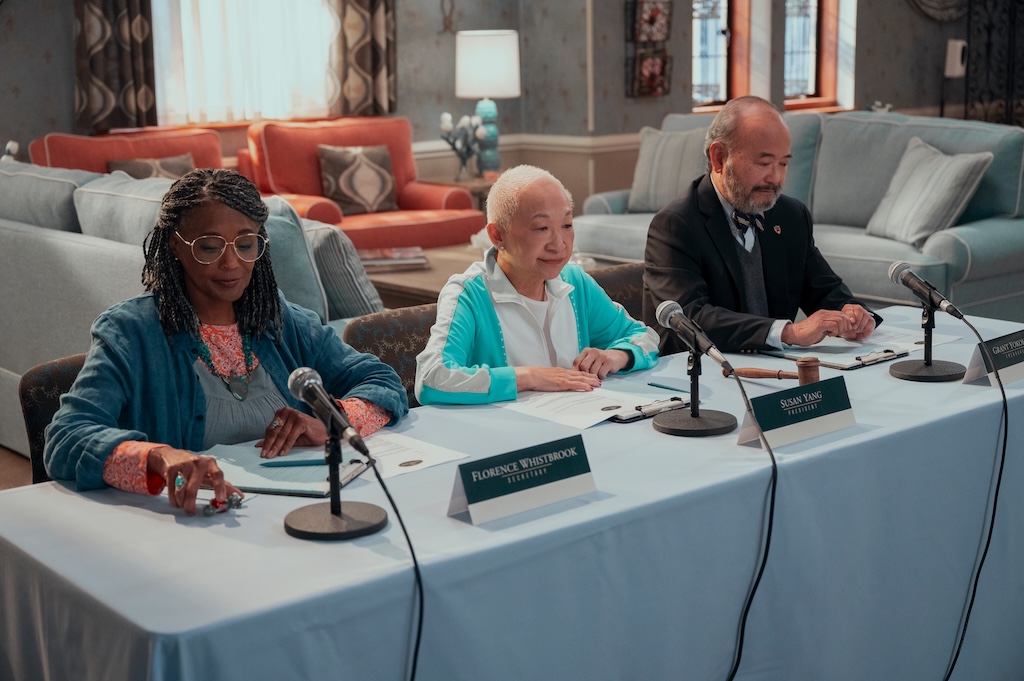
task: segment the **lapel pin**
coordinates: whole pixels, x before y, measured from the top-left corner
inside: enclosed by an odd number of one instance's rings
[[[777,235],[781,235],[781,228],[779,225],[775,225],[774,227],[774,231]]]

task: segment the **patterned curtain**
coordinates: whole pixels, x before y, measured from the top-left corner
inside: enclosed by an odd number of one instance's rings
[[[332,114],[340,116],[371,115],[382,115],[395,112],[397,108],[396,75],[397,70],[395,0],[333,0],[333,7],[339,14],[341,32],[336,51],[332,56],[334,68],[339,75],[339,91],[331,106]]]
[[[120,127],[139,127],[156,124],[155,83],[150,0],[75,0],[75,48],[76,70],[75,97],[75,131],[81,134],[93,134]]]

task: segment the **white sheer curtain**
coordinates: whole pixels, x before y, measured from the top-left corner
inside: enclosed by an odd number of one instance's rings
[[[152,0],[158,122],[162,125],[202,124],[275,118],[326,117],[340,93],[339,78],[332,64],[332,49],[336,54],[340,25],[336,3],[329,0]]]

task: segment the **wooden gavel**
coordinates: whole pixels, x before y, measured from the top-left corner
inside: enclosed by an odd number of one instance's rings
[[[798,372],[779,371],[757,368],[737,368],[733,370],[736,375],[745,378],[766,378],[787,379],[798,379],[800,386],[819,381],[820,377],[819,371],[820,361],[815,357],[804,357],[796,361]],[[729,376],[728,372],[723,368],[723,376]]]

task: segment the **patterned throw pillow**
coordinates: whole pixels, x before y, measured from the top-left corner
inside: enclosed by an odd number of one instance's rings
[[[964,211],[994,157],[991,151],[948,155],[914,136],[910,139],[885,195],[866,227],[866,234],[897,240],[920,248],[930,235],[953,226]]]
[[[195,168],[193,155],[189,152],[178,156],[155,159],[128,159],[108,161],[108,172],[119,170],[123,171],[135,179],[144,179],[156,177],[174,179],[178,179]]]
[[[318,149],[323,195],[337,203],[345,215],[350,215],[398,210],[396,199],[396,185],[392,170],[391,159],[386,145],[362,147],[338,147],[319,144]]]

